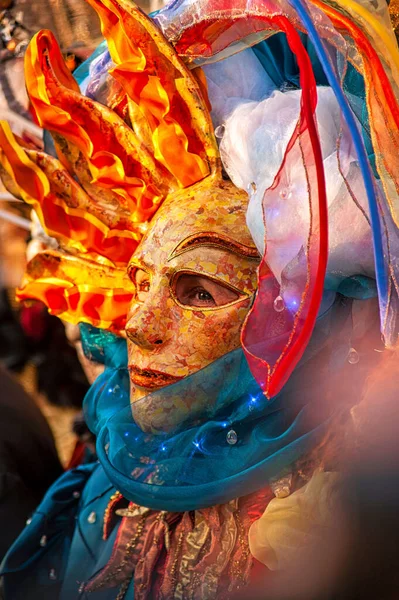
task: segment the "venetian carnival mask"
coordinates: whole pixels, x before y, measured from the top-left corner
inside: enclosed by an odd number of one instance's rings
[[[179,391],[179,396],[166,404],[160,399],[150,396],[141,402],[136,402],[153,390],[175,382],[197,371],[240,345],[240,331],[256,290],[259,256],[245,223],[247,195],[228,182],[212,179],[198,184],[165,202],[154,219],[150,230],[129,262],[129,274],[135,285],[136,292],[129,309],[127,327],[132,409],[136,422],[146,430],[162,430],[169,429],[188,417],[192,419],[212,399],[201,394]]]

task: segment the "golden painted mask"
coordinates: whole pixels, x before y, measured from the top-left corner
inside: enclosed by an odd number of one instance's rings
[[[169,430],[183,420],[200,412],[210,399],[192,391],[165,404],[161,398],[148,397],[144,402],[136,402],[154,390],[175,382],[205,367],[218,358],[239,347],[242,324],[251,305],[256,288],[259,257],[245,224],[247,195],[229,183],[217,178],[209,178],[165,202],[154,219],[149,230],[129,263],[129,274],[136,288],[136,292],[129,309],[127,327],[132,409],[136,421],[145,430]]]

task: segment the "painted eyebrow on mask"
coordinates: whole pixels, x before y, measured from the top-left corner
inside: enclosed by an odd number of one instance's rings
[[[190,235],[179,243],[168,257],[168,262],[184,253],[189,251],[197,247],[208,247],[226,250],[249,259],[260,260],[260,256],[256,247],[247,246],[236,241],[226,236],[213,232],[203,232]]]

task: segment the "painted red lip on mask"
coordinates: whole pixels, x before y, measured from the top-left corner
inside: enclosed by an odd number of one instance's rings
[[[183,377],[177,377],[156,370],[140,368],[134,365],[129,365],[130,378],[133,383],[141,387],[152,389],[161,387],[175,383]]]

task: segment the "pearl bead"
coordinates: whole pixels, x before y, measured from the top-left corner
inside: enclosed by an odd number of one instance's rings
[[[96,522],[97,518],[97,516],[95,512],[94,511],[90,513],[87,519],[87,522],[90,524],[94,524]]]
[[[230,445],[234,445],[237,443],[238,439],[237,433],[232,429],[228,431],[226,438],[228,444]]]
[[[273,303],[274,309],[277,312],[282,312],[285,308],[285,304],[283,299],[280,295],[276,297]]]
[[[358,363],[360,358],[358,353],[354,348],[350,348],[348,355],[348,362],[351,364],[356,364]]]

